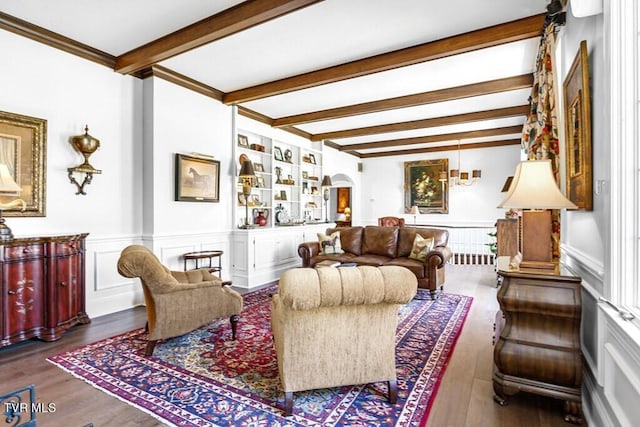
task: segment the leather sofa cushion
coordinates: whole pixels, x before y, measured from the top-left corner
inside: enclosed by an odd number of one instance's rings
[[[442,246],[446,246],[448,241],[448,231],[446,230],[430,228],[402,227],[398,229],[398,240],[397,257],[408,257],[411,252],[416,233],[418,233],[424,238],[434,237],[434,242],[433,247]]]
[[[342,254],[336,254],[318,255],[312,258],[310,267],[314,267],[318,263],[326,260],[337,261],[342,263],[349,262],[354,262],[353,260],[356,256],[353,254],[346,252]]]
[[[388,227],[368,226],[364,228],[363,236],[362,249],[362,255],[376,255],[385,256],[391,258],[395,258],[397,254],[398,233],[399,227]]]
[[[354,262],[358,265],[380,266],[389,263],[392,259],[389,257],[377,255],[367,254],[362,254],[364,255],[357,256],[350,259],[350,262]]]
[[[391,260],[384,265],[393,265],[400,266],[404,267],[408,269],[419,279],[425,278],[425,263],[421,261],[416,260],[405,257],[400,257]]]
[[[328,236],[329,235],[336,231],[340,231],[340,237],[342,250],[348,253],[351,253],[357,255],[361,255],[361,253],[363,230],[364,228],[360,226],[354,227],[339,227],[326,230]]]

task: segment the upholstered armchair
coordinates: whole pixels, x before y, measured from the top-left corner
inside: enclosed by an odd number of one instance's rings
[[[404,218],[388,216],[386,217],[382,217],[378,218],[378,226],[392,227],[396,226],[399,227],[403,227],[405,224],[405,220]]]
[[[232,340],[236,339],[236,327],[243,304],[242,295],[225,285],[231,282],[224,282],[204,269],[185,271],[171,271],[161,264],[157,257],[146,247],[132,244],[123,250],[118,261],[118,270],[121,275],[131,278],[135,277],[140,278],[144,294],[147,314],[148,342],[145,351],[146,356],[151,356],[158,340],[179,336],[198,328],[220,317],[230,317]]]
[[[280,378],[285,397],[285,415],[291,415],[293,408],[293,392],[307,390],[384,381],[388,383],[389,403],[396,404],[397,394],[395,348],[398,308],[412,299],[417,292],[417,279],[407,268],[396,266],[362,266],[358,267],[345,267],[299,268],[286,271],[280,278],[278,293],[272,296],[271,311],[272,328]]]

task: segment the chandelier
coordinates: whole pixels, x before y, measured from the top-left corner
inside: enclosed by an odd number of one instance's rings
[[[458,156],[457,169],[451,169],[449,175],[449,185],[454,186],[459,185],[470,186],[476,183],[481,177],[481,169],[476,169],[472,170],[470,179],[469,172],[461,171],[460,151],[460,141],[458,141]]]

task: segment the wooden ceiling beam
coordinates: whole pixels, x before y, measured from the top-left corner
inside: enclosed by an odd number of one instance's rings
[[[247,29],[324,0],[249,0],[244,2],[174,32],[121,55],[116,58],[115,71],[124,74],[131,74],[164,60]]]
[[[513,117],[528,115],[530,108],[528,105],[520,105],[522,106],[509,107],[497,109],[447,116],[438,117],[420,120],[420,128],[426,128],[476,122],[478,121],[489,120]],[[314,140],[315,135],[310,139]]]
[[[367,149],[387,148],[391,147],[448,141],[496,136],[503,135],[518,134],[522,132],[523,126],[512,126],[490,129],[469,131],[445,134],[432,135],[408,138],[397,139],[346,145],[340,145],[339,151],[357,151]]]
[[[447,151],[458,150],[458,144],[452,145],[433,147],[428,147],[415,149],[411,149],[391,151],[368,153],[359,153],[359,158],[368,158],[392,156],[418,154]],[[460,146],[459,150],[475,149],[496,147],[514,145],[521,145],[521,139],[510,139],[507,140],[465,144]]]
[[[531,87],[534,77],[530,74],[518,76],[443,89],[364,103],[330,109],[274,119],[273,126],[277,127],[295,125],[377,112],[410,107],[471,97]]]
[[[423,44],[354,61],[262,84],[228,93],[223,101],[228,104],[236,104],[344,80],[407,66],[451,56],[540,36],[545,16],[543,13],[525,18]]]

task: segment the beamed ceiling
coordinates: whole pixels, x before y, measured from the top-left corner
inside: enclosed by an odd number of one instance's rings
[[[512,145],[518,145],[533,80],[532,73],[546,9],[547,0],[449,0],[445,2],[421,0],[259,0],[248,1],[160,0],[83,0],[58,0],[54,9],[47,0],[27,0],[0,3],[0,28],[46,44],[137,78],[158,77],[236,107],[240,114],[363,158]]]

